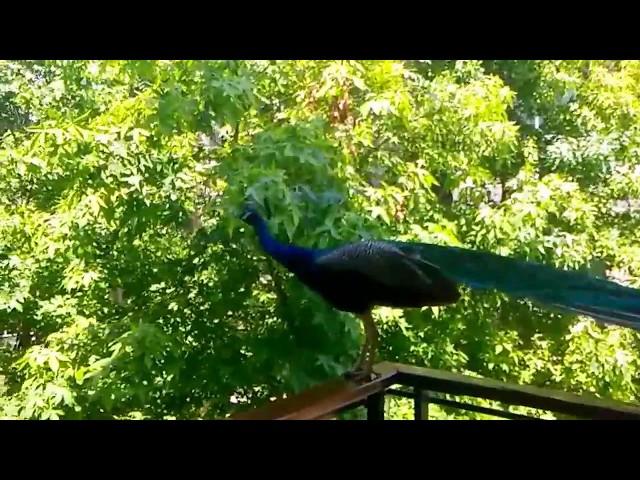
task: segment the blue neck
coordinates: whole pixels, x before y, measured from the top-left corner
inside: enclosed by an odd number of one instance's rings
[[[254,226],[256,232],[260,243],[265,252],[271,256],[277,261],[286,267],[294,271],[304,269],[311,261],[313,257],[313,251],[309,249],[293,245],[280,243],[272,236],[264,219],[259,218]]]

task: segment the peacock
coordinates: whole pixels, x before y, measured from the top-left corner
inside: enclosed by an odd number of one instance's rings
[[[371,379],[373,363],[378,344],[378,332],[371,312],[375,307],[414,308],[450,305],[460,300],[460,285],[473,289],[494,289],[515,298],[526,298],[539,304],[578,314],[588,315],[599,321],[640,330],[640,291],[576,271],[560,270],[552,267],[481,251],[449,246],[388,240],[364,240],[331,248],[315,249],[280,242],[272,235],[265,220],[253,205],[248,204],[243,209],[241,219],[254,228],[263,251],[292,273],[304,284],[319,295],[335,309],[356,315],[363,324],[365,336],[356,365],[345,376],[354,380]]]

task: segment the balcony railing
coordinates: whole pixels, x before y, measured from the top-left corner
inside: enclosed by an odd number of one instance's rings
[[[485,407],[446,398],[443,394],[472,397],[493,400],[505,405],[522,406],[560,414],[565,418],[590,419],[640,419],[640,406],[602,399],[587,395],[577,395],[555,390],[528,386],[515,385],[490,379],[480,378],[444,371],[386,362],[375,365],[374,371],[379,375],[374,380],[362,383],[351,382],[343,379],[337,379],[315,387],[291,397],[275,401],[263,407],[233,415],[232,419],[294,420],[331,419],[343,412],[362,406],[366,407],[366,417],[370,420],[383,420],[385,416],[385,399],[387,395],[413,399],[414,420],[425,420],[429,418],[429,405],[433,404],[486,414],[495,417],[510,419],[539,419],[510,411]]]

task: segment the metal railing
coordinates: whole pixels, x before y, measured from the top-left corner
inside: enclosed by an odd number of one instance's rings
[[[373,380],[361,383],[338,379],[312,388],[297,395],[275,401],[263,407],[234,415],[230,419],[243,420],[303,420],[335,418],[340,413],[362,406],[366,407],[367,420],[383,420],[385,416],[385,399],[387,395],[413,399],[414,420],[425,420],[429,418],[429,405],[434,404],[510,419],[538,419],[523,414],[461,402],[443,397],[447,394],[479,398],[496,401],[506,405],[521,406],[547,411],[573,418],[586,419],[631,419],[640,420],[640,406],[603,399],[588,395],[578,395],[560,391],[536,387],[516,385],[490,379],[480,378],[438,370],[387,362],[383,362],[374,367],[377,377]]]

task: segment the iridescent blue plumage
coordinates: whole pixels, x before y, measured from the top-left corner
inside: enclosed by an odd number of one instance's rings
[[[294,274],[304,283],[337,309],[357,314],[364,324],[367,337],[358,365],[365,373],[369,373],[377,336],[370,311],[376,306],[388,306],[402,308],[443,305],[454,303],[459,299],[458,284],[475,289],[495,289],[516,298],[524,298],[566,311],[587,315],[606,323],[621,325],[640,330],[640,291],[573,271],[567,271],[489,253],[459,248],[419,243],[388,241],[363,241],[328,249],[316,250],[278,242],[270,233],[264,219],[252,209],[247,209],[242,218],[254,227],[264,251]]]
[[[388,242],[360,242],[331,249],[311,249],[278,242],[270,233],[264,219],[253,210],[248,210],[242,218],[254,227],[264,251],[290,271],[337,309],[361,315],[368,314],[374,306],[389,306],[403,308],[448,304],[457,301],[459,296],[455,283],[448,279],[435,267],[417,257],[407,255]]]

